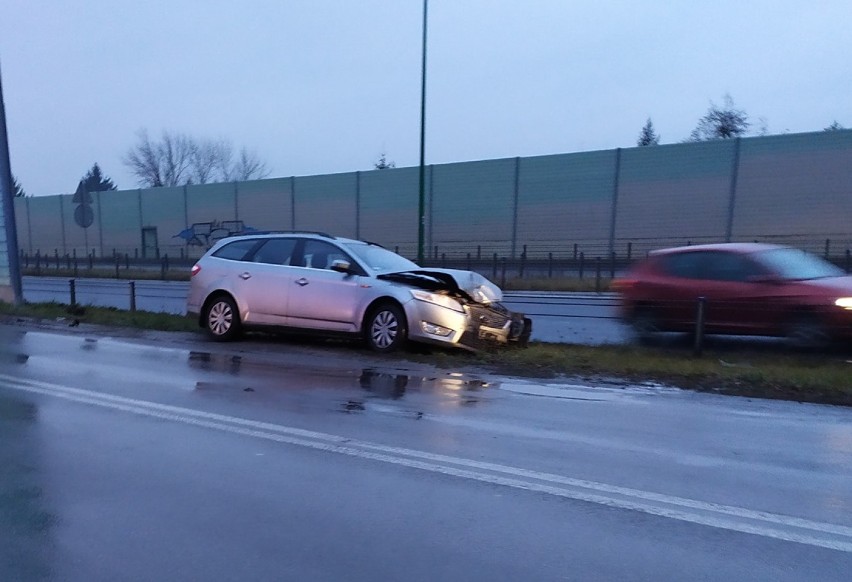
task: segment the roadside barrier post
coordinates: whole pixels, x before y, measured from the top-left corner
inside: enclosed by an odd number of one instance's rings
[[[70,302],[70,306],[73,307],[77,305],[76,298],[76,283],[74,279],[69,280]]]
[[[693,355],[696,357],[701,357],[703,352],[704,336],[704,329],[706,305],[706,297],[698,297],[697,303],[696,320],[694,339],[694,344]]]
[[[601,290],[601,257],[596,257],[596,265],[595,288],[595,292],[600,294]]]
[[[136,309],[136,285],[135,281],[130,281],[129,285],[130,287],[130,311],[135,313]]]
[[[467,261],[466,265],[466,269],[469,271],[473,270],[472,269],[471,257],[471,253],[469,251],[466,256]]]

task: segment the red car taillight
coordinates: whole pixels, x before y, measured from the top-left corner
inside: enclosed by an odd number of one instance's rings
[[[191,277],[195,276],[197,274],[201,271],[201,268],[199,264],[194,264],[191,270]]]
[[[628,291],[633,288],[639,283],[638,279],[632,278],[620,278],[612,281],[610,288],[614,291],[619,292],[624,292]]]

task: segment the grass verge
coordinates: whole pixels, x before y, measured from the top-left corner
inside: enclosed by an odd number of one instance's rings
[[[56,303],[42,303],[32,304],[28,303],[17,306],[0,301],[0,314],[39,319],[55,320],[62,318],[70,324],[76,323],[88,323],[119,327],[128,327],[149,330],[172,331],[191,331],[198,330],[197,321],[188,317],[159,313],[140,311],[132,312],[111,308],[86,306],[72,309],[68,305]]]
[[[702,358],[694,358],[688,346],[651,347],[641,346],[588,346],[542,343],[534,343],[525,349],[510,349],[480,354],[457,351],[433,351],[426,355],[411,354],[407,356],[441,367],[478,367],[512,375],[543,378],[572,377],[594,380],[641,382],[651,381],[692,390],[744,396],[852,406],[852,359],[842,354],[796,354],[777,346],[773,349],[706,349]],[[29,318],[74,321],[112,326],[167,331],[198,331],[197,321],[187,317],[157,313],[124,311],[112,308],[85,307],[82,312],[72,313],[68,306],[56,303],[13,305],[0,302],[0,314]]]

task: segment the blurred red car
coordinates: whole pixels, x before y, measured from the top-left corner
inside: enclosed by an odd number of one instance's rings
[[[792,346],[815,347],[825,345],[835,338],[852,338],[852,276],[825,260],[797,249],[783,246],[753,243],[726,243],[673,248],[654,251],[631,268],[624,277],[615,280],[612,285],[621,295],[620,316],[633,327],[641,340],[658,331],[694,331],[698,299],[705,297],[705,333],[778,336],[786,337]]]

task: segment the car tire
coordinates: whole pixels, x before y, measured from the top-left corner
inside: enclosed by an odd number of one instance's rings
[[[634,340],[641,344],[647,344],[652,342],[657,338],[660,331],[659,317],[654,308],[647,306],[641,306],[636,308],[630,322],[630,324]]]
[[[210,300],[204,313],[204,326],[209,336],[216,341],[229,341],[234,339],[239,336],[241,329],[241,323],[238,309],[232,298],[226,295],[219,295]]]
[[[401,308],[391,303],[384,303],[371,310],[365,321],[364,330],[365,340],[368,346],[374,351],[382,353],[389,353],[399,349],[407,342],[408,330],[405,315]]]
[[[830,343],[830,334],[825,324],[814,314],[799,314],[792,317],[786,328],[785,338],[788,346],[794,349],[801,350],[816,350],[826,348]]]

